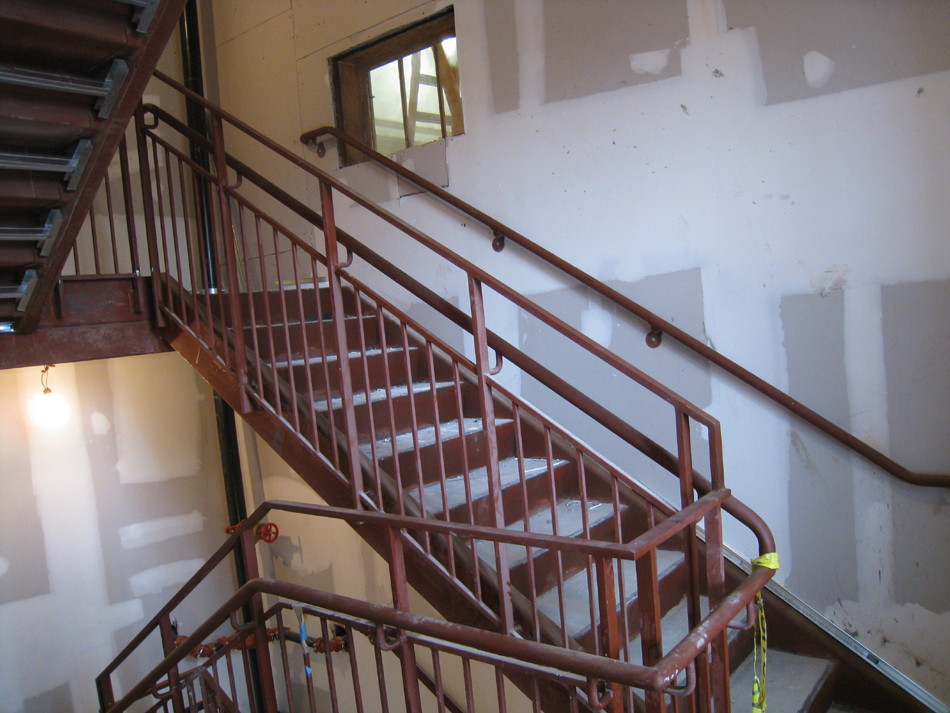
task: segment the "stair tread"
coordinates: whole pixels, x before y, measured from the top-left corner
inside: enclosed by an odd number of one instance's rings
[[[376,403],[386,400],[388,391],[384,388],[378,388],[369,392],[369,403]],[[409,395],[408,383],[390,387],[389,392],[394,399]],[[431,391],[431,382],[425,381],[413,384],[412,394],[422,394]],[[354,406],[364,406],[367,402],[367,393],[363,391],[353,393]],[[321,399],[314,402],[314,408],[318,411],[323,412],[327,411],[328,403],[326,399]],[[334,410],[342,407],[342,397],[334,397],[329,402]],[[453,382],[435,382],[436,389],[452,387]]]
[[[583,533],[583,515],[580,499],[567,499],[557,502],[558,536],[577,537]],[[532,533],[547,534],[554,534],[554,511],[548,506],[528,517],[528,528]],[[590,500],[587,507],[589,527],[594,528],[613,516],[613,510],[610,503]],[[507,548],[509,567],[520,566],[528,561],[527,548],[519,545],[509,544]],[[493,565],[494,561],[494,543],[485,540],[479,542],[476,548],[480,557]],[[523,518],[507,527],[513,530],[526,530]],[[533,553],[535,557],[546,551],[546,548],[534,548]]]
[[[445,499],[450,510],[457,506],[465,504],[467,496],[466,489],[466,476],[461,474],[446,478],[445,485]],[[440,481],[424,486],[423,493],[426,512],[434,515],[443,514],[443,489]],[[469,486],[473,502],[487,496],[489,492],[488,484],[487,467],[483,466],[470,471],[468,478]],[[519,461],[515,456],[499,460],[500,477],[503,489],[520,483]],[[547,460],[543,458],[526,458],[524,462],[525,476],[526,480],[547,472]],[[418,499],[418,487],[410,488],[407,492]],[[567,461],[557,459],[554,464],[555,468]]]
[[[584,570],[567,579],[564,584],[564,598],[565,618],[569,635],[575,638],[580,637],[590,629],[590,615],[588,577],[588,571]],[[682,552],[666,550],[657,550],[657,564],[658,576],[661,580],[665,574],[680,565],[684,558]],[[623,561],[622,571],[626,604],[631,603],[637,595],[636,561]],[[538,600],[538,609],[554,622],[560,622],[558,590],[555,588],[543,594]],[[616,584],[616,600],[620,601],[619,579]],[[595,623],[599,621],[599,608],[594,608]],[[594,580],[593,585],[596,594],[597,586]]]
[[[338,360],[337,354],[333,353],[325,356],[313,356],[305,358],[300,357],[289,360],[283,358],[275,360],[275,366],[279,369],[287,368],[288,366],[297,367],[306,365],[313,366],[322,364],[324,362],[333,363]],[[350,350],[347,355],[351,360],[360,359],[364,354],[368,357],[382,354],[382,347],[376,347],[374,348],[368,348],[364,351],[358,350]],[[400,345],[395,347],[387,347],[387,354],[401,352],[405,349]],[[417,349],[411,345],[410,344],[410,351]]]
[[[808,709],[809,704],[821,685],[834,669],[834,661],[770,649],[768,652],[766,682],[768,709],[769,713],[796,713]],[[752,687],[754,671],[751,654],[740,666],[731,677],[731,696],[733,709],[737,710],[747,707],[751,702]]]
[[[439,423],[437,435],[436,426],[430,425],[417,430],[419,447],[424,448],[435,444],[437,439],[443,442],[459,437],[460,428],[458,418]],[[414,446],[412,431],[398,434],[395,439],[395,453],[401,453],[412,450]],[[394,439],[388,437],[376,440],[377,455],[381,458],[393,455],[393,443]],[[463,432],[467,435],[478,432],[483,429],[482,419],[478,416],[463,419]],[[372,445],[368,442],[364,442],[359,446],[364,455],[370,457],[372,453]],[[510,422],[510,419],[496,419],[496,425],[502,425]]]

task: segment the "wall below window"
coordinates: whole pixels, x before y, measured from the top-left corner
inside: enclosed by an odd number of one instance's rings
[[[943,2],[904,3],[706,0],[632,1],[567,3],[550,0],[457,0],[455,8],[466,133],[444,142],[450,190],[601,280],[632,286],[672,274],[696,283],[691,332],[755,373],[801,398],[911,464],[923,440],[924,467],[950,473],[950,438],[909,425],[906,414],[919,414],[925,424],[947,423],[950,400],[928,397],[943,390],[946,363],[934,357],[950,335],[933,295],[950,279],[950,204],[944,197],[950,178],[950,60],[945,42],[930,42],[950,30]],[[668,384],[708,383],[704,406],[723,423],[726,484],[765,518],[775,532],[782,564],[778,580],[949,702],[950,567],[941,544],[950,541],[947,493],[900,486],[714,370]],[[447,2],[367,2],[331,5],[313,0],[214,0],[221,104],[326,170],[339,170],[333,147],[323,159],[297,141],[301,132],[332,122],[326,57],[446,6]],[[544,303],[559,304],[576,289],[509,250],[493,253],[490,233],[418,196],[402,196],[395,183],[366,166],[340,173],[353,188],[384,199],[384,206]],[[465,278],[339,201],[337,212],[345,227],[445,297],[468,305]],[[516,309],[489,294],[489,326],[517,344],[538,338]],[[686,299],[676,278],[651,285],[649,304],[670,319]],[[294,179],[285,187],[317,206],[316,184]],[[752,539],[729,525],[727,540],[747,556],[755,551]],[[580,31],[593,17],[608,17],[609,32]],[[520,389],[522,380],[506,366],[501,377]],[[598,66],[601,57],[626,58],[627,65]],[[571,312],[576,319],[600,306],[592,302]],[[414,306],[403,293],[392,292],[402,308]],[[934,383],[920,393],[904,387]]]

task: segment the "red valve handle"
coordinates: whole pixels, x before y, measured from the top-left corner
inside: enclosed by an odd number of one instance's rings
[[[265,543],[272,544],[279,538],[279,528],[275,523],[269,522],[260,526],[259,531],[259,536]]]

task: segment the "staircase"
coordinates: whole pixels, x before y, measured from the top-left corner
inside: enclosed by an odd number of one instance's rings
[[[142,107],[136,117],[136,155],[144,189],[147,265],[155,328],[330,505],[347,510],[321,513],[347,520],[392,566],[395,612],[375,612],[404,633],[438,630],[436,623],[412,628],[404,589],[408,582],[453,623],[499,634],[502,640],[469,632],[466,640],[576,666],[622,662],[626,678],[588,677],[586,683],[542,676],[505,664],[500,670],[543,710],[726,710],[746,707],[751,696],[752,600],[773,575],[766,567],[746,573],[723,558],[722,511],[751,528],[764,555],[775,549],[767,526],[725,488],[719,422],[476,265],[207,103],[213,135],[204,138],[159,107]],[[125,179],[130,178],[122,135],[182,3],[108,0],[33,3],[14,0],[0,4],[0,112],[0,330],[27,334],[37,327],[113,153],[119,149]],[[769,615],[775,623],[769,660],[769,710],[818,711],[854,704],[872,710],[930,710],[766,594]],[[671,450],[627,424],[488,328],[485,306],[486,291],[515,305],[617,372],[626,388],[641,390],[670,405]],[[531,377],[664,470],[678,483],[679,503],[669,504],[508,388],[502,378],[513,369]],[[333,205],[343,197],[376,216],[382,226],[464,277],[469,304],[456,307],[336,225]],[[242,132],[319,185],[319,212],[226,152],[224,126]],[[207,708],[239,710],[237,702],[210,673],[198,679]],[[426,326],[394,307],[385,290],[405,290],[430,310]],[[265,201],[311,225],[320,249],[259,207]],[[258,582],[257,589],[315,606],[321,595]],[[488,217],[466,209],[492,231],[497,250],[516,235]],[[377,154],[373,159],[430,191],[434,187]],[[537,248],[534,254],[591,287],[555,257]],[[168,660],[184,657],[161,630]],[[210,215],[195,215],[198,193],[209,199]],[[404,676],[417,675],[406,649],[400,656]],[[186,140],[206,154],[206,163],[181,150]],[[375,631],[377,651],[389,651],[381,623]],[[200,103],[201,99],[160,74],[167,84]],[[702,429],[708,448],[694,442],[694,428]],[[652,319],[653,335],[673,329]],[[102,683],[104,711],[114,702]],[[263,610],[253,624],[263,637]],[[471,340],[468,352],[449,346]],[[365,625],[340,615],[348,627]],[[103,274],[97,254],[94,277]]]

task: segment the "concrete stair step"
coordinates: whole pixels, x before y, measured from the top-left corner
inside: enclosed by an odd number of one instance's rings
[[[828,710],[836,663],[829,660],[769,649],[767,656],[767,673],[766,677],[767,709],[769,713],[818,713]],[[754,673],[753,660],[751,654],[739,667],[731,677],[731,697],[733,710],[750,710],[752,702],[752,689]]]

